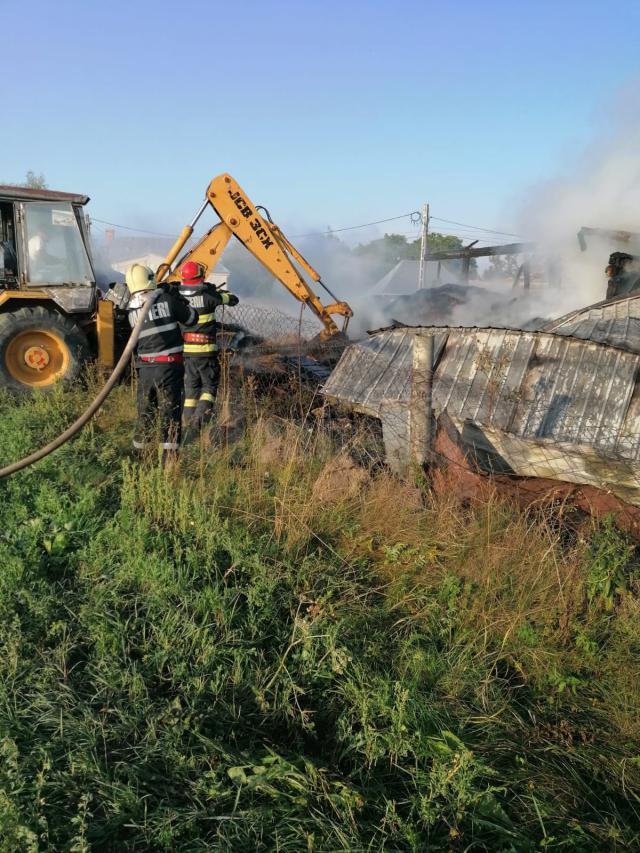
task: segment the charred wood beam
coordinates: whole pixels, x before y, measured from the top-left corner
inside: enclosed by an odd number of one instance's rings
[[[466,285],[469,281],[470,266],[471,257],[467,254],[463,257],[462,272],[462,279]]]
[[[429,254],[428,261],[441,261],[493,256],[502,255],[513,255],[535,251],[536,247],[535,243],[528,242],[526,243],[517,243],[494,246],[473,248],[468,248],[452,251],[433,252]]]
[[[523,273],[524,268],[524,264],[520,264],[516,272],[512,285],[512,289],[516,289],[518,285],[520,279]]]
[[[628,243],[634,238],[639,238],[640,234],[621,230],[616,230],[600,228],[582,227],[577,235],[581,250],[586,252],[587,246],[586,237],[602,237],[614,242],[624,243]]]

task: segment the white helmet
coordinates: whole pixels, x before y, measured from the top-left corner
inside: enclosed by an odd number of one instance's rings
[[[126,283],[131,295],[144,291],[154,290],[157,285],[154,271],[149,267],[135,263],[127,269],[126,278]]]

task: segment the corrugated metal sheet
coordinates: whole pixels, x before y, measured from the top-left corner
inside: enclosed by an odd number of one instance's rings
[[[435,415],[446,411],[462,440],[486,469],[594,485],[640,507],[640,293],[578,310],[549,324],[541,332],[498,329],[424,328],[387,328],[348,348],[324,388],[325,395],[381,419],[388,459],[400,470],[412,460],[411,435],[413,419],[427,416],[411,403],[413,372],[413,345],[416,335],[433,334],[436,338],[432,399]]]
[[[621,348],[633,352],[640,352],[640,294],[597,304],[562,317],[548,324],[543,330],[560,335],[576,337],[585,340],[590,340]]]
[[[379,417],[381,404],[385,401],[408,401],[411,378],[413,336],[425,330],[420,328],[400,327],[377,332],[347,348],[324,387],[324,394],[352,403],[359,411]],[[434,358],[439,358],[449,330],[437,328]]]
[[[640,437],[640,420],[633,414],[628,422],[629,407],[640,365],[640,355],[595,343],[546,333],[496,329],[452,329],[430,329],[436,336],[433,402],[436,413],[446,410],[455,421],[470,421],[504,430],[522,438],[594,446],[613,454],[638,456],[639,447],[629,447],[629,435]],[[353,404],[362,411],[379,417],[381,402],[393,400],[409,404],[412,369],[412,343],[415,335],[428,330],[402,328],[383,331],[349,348],[324,386],[325,395]]]

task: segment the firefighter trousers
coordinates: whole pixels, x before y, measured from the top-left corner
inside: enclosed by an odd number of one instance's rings
[[[185,356],[185,373],[184,388],[185,392],[184,409],[184,417],[186,425],[199,427],[211,418],[220,380],[220,364],[218,352],[205,356]]]
[[[142,362],[138,366],[137,407],[137,420],[133,443],[134,448],[141,449],[149,445],[157,434],[155,429],[159,429],[159,440],[161,451],[175,453],[179,448],[181,436],[181,417],[184,368],[182,362],[159,362],[146,364]]]

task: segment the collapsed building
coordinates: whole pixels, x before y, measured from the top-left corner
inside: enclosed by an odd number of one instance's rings
[[[380,420],[388,465],[401,474],[413,464],[436,463],[449,472],[449,481],[468,495],[488,473],[508,491],[538,497],[544,493],[562,497],[570,494],[575,503],[595,512],[613,512],[636,533],[640,533],[640,293],[578,310],[537,330],[424,326],[389,326],[348,347],[322,389],[326,399]]]
[[[504,325],[531,325],[532,321],[538,321],[536,310],[542,278],[548,290],[560,286],[560,268],[557,259],[542,257],[535,243],[516,243],[479,247],[473,243],[468,246],[453,250],[430,252],[424,259],[425,272],[421,287],[417,287],[420,262],[416,260],[401,260],[368,292],[369,310],[374,316],[385,318],[385,323],[434,324],[450,325],[477,324],[494,321],[499,316]],[[503,275],[500,282],[477,278],[473,281],[471,273],[479,259],[505,259],[509,259],[511,272]],[[375,304],[377,311],[371,312],[371,302]]]
[[[541,305],[550,300],[540,300],[542,293],[556,293],[563,283],[562,261],[559,256],[545,252],[535,242],[519,243],[478,247],[474,243],[458,249],[429,253],[425,259],[427,270],[427,286],[415,289],[418,261],[402,260],[380,280],[371,292],[387,322],[397,325],[402,323],[430,325],[495,325],[498,317],[501,325],[520,328],[539,329],[545,325],[544,318],[538,315]],[[640,291],[640,233],[583,226],[576,236],[582,253],[595,246],[599,253],[618,245],[617,250],[610,253],[605,272],[607,280],[606,300]],[[506,275],[499,291],[487,286],[486,280],[471,283],[470,270],[479,259],[510,259],[511,281]]]

